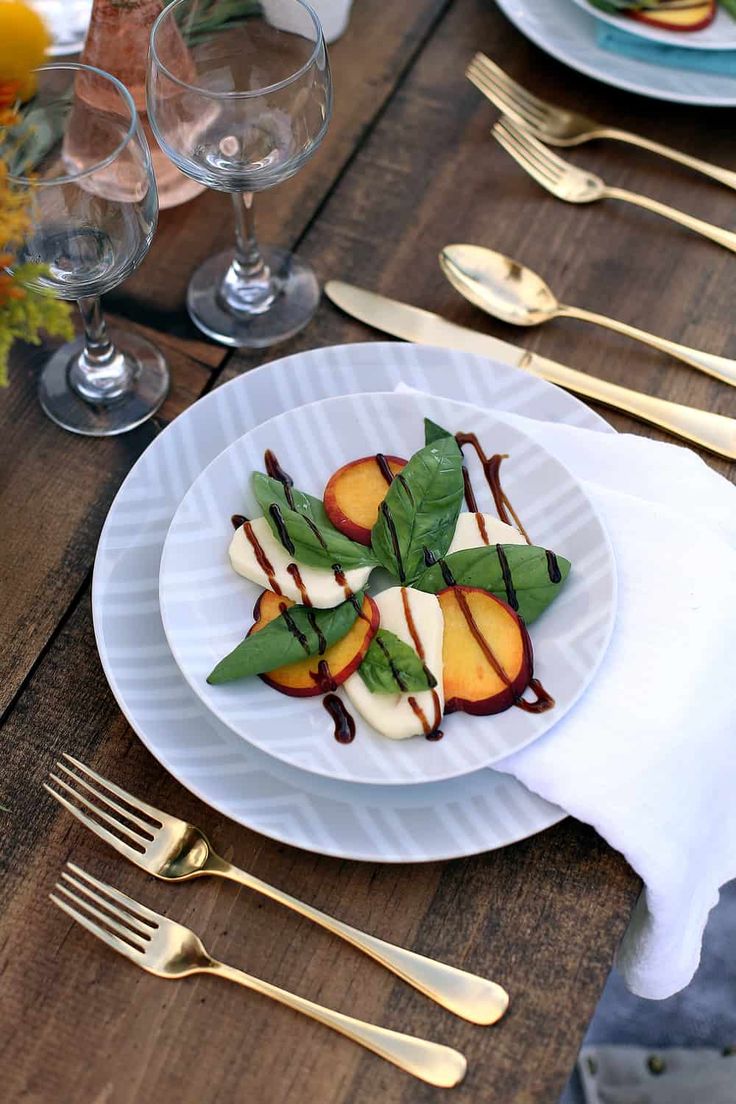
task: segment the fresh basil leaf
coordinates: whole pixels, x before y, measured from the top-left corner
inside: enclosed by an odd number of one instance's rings
[[[368,650],[358,670],[367,688],[374,693],[420,692],[434,688],[438,682],[414,650],[397,636],[388,630],[379,629],[372,641]]]
[[[356,603],[347,601],[333,608],[318,609],[297,605],[291,606],[257,632],[251,633],[230,653],[219,662],[207,678],[209,684],[218,685],[253,675],[261,674],[314,655],[323,654],[326,649],[344,637],[355,622],[363,600],[363,592],[355,595]]]
[[[527,624],[533,622],[555,598],[570,572],[571,562],[540,547],[521,545],[491,545],[455,552],[426,570],[414,585],[417,589],[431,593],[437,593],[448,586],[448,578],[458,585],[476,587],[489,591],[515,609]]]
[[[252,488],[255,496],[264,514],[267,515],[269,506],[274,502],[278,504],[280,508],[294,509],[308,517],[320,526],[334,528],[328,518],[321,500],[292,486],[287,489],[281,481],[259,472],[254,472],[252,476]]]
[[[394,479],[379,510],[379,516],[371,534],[372,547],[381,564],[404,584],[410,584],[425,571],[427,563],[444,555],[450,545],[463,499],[462,455],[454,437],[446,436],[432,442],[415,453],[404,468]]]
[[[438,440],[449,437],[454,437],[451,433],[430,419],[425,417],[424,419],[425,437],[425,445],[428,445]]]
[[[344,571],[355,568],[377,566],[377,558],[371,549],[351,540],[332,525],[320,500],[294,488],[289,488],[293,508],[283,483],[260,473],[254,473],[252,483],[254,492],[274,535],[297,561],[304,564],[330,570],[337,564]]]

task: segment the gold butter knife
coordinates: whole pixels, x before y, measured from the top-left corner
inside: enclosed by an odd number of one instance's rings
[[[736,460],[736,419],[651,396],[589,375],[492,336],[449,322],[438,315],[338,280],[329,280],[325,287],[326,294],[334,304],[353,317],[375,328],[404,340],[472,353],[518,368],[579,395],[630,415],[730,460]]]

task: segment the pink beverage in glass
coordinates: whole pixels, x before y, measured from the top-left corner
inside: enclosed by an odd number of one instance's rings
[[[182,173],[161,150],[151,130],[146,113],[145,85],[149,36],[152,24],[161,11],[162,0],[94,0],[89,30],[81,60],[84,64],[95,66],[116,76],[129,90],[133,98],[151,153],[161,209],[172,207],[187,201],[204,191],[205,186]],[[182,71],[194,73],[194,67],[186,47],[173,23],[167,31],[169,39],[168,48],[178,58]],[[104,104],[95,105],[104,108]]]

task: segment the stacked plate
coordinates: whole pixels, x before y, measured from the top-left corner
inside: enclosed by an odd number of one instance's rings
[[[151,445],[132,470],[113,503],[100,540],[93,584],[94,622],[100,656],[112,690],[131,725],[162,765],[207,803],[244,825],[292,845],[346,858],[394,862],[427,861],[467,855],[502,846],[550,826],[565,815],[491,765],[543,735],[566,714],[591,681],[608,644],[615,614],[615,569],[607,536],[582,488],[559,463],[536,444],[528,422],[515,420],[513,414],[611,432],[610,427],[575,398],[515,369],[472,356],[424,347],[377,343],[318,350],[272,362],[212,392],[175,420]],[[560,596],[532,627],[536,674],[555,695],[555,708],[537,715],[514,709],[489,718],[456,713],[445,719],[443,740],[387,740],[356,716],[356,739],[339,743],[322,699],[283,696],[256,677],[217,687],[206,684],[207,672],[245,636],[260,589],[233,572],[227,559],[232,514],[258,512],[250,496],[250,472],[263,469],[264,450],[273,449],[302,490],[320,496],[329,476],[348,461],[378,452],[408,456],[422,446],[424,416],[453,430],[473,431],[494,452],[508,453],[504,487],[538,543],[571,559],[574,569]],[[479,508],[492,513],[490,492]]]
[[[651,43],[653,48],[667,46],[696,51],[736,51],[736,19],[720,7],[715,20],[703,30],[683,32],[652,27],[622,15],[607,14],[587,0],[496,0],[499,7],[521,32],[543,50],[577,71],[619,88],[671,102],[715,106],[736,106],[736,60],[733,75],[725,67],[712,65],[707,59],[698,68],[684,67],[674,56],[671,62],[661,55],[656,63],[645,56],[631,56],[601,48],[598,39],[598,30],[602,22]]]

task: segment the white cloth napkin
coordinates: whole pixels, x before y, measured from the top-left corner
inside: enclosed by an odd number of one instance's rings
[[[493,766],[518,778],[527,787],[591,826],[627,859],[646,885],[616,958],[629,988],[640,996],[662,1000],[687,985],[696,971],[707,915],[718,899],[719,887],[736,876],[736,488],[707,465],[691,450],[633,435],[614,435],[502,414],[548,449],[580,480],[607,527],[615,551],[619,586],[619,603],[613,639],[593,683],[576,707],[543,738]]]

